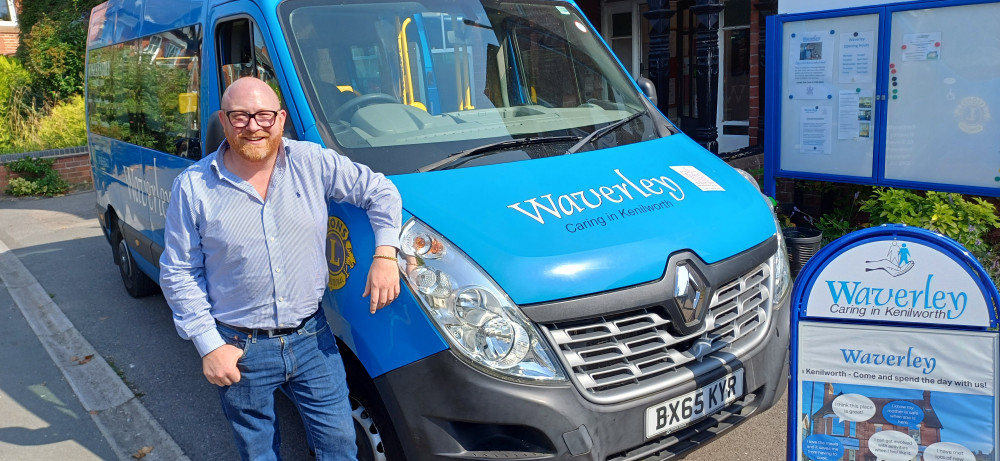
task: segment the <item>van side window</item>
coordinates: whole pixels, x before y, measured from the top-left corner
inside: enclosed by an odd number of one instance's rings
[[[259,78],[272,87],[278,96],[282,108],[288,110],[286,105],[265,40],[258,27],[254,22],[247,18],[241,18],[220,23],[217,30],[220,89],[219,93],[220,97],[232,82],[242,77],[251,76]],[[291,128],[291,118],[286,123],[285,136],[294,138],[295,130]]]
[[[94,133],[174,155],[195,160],[201,158],[199,108],[199,73],[202,37],[200,27],[195,25],[153,35],[93,50],[90,54],[87,85],[90,129]]]

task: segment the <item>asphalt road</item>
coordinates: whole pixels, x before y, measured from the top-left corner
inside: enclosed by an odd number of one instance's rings
[[[117,372],[148,410],[192,460],[238,459],[228,427],[219,406],[216,388],[203,379],[201,362],[193,346],[176,335],[168,306],[160,294],[141,299],[130,298],[123,287],[108,244],[96,219],[94,192],[82,192],[59,198],[6,200],[0,201],[0,237],[28,269],[81,333]],[[785,458],[787,396],[777,405],[712,442],[688,454],[685,460],[772,460]],[[308,458],[301,422],[290,402],[279,396],[279,418],[283,458],[291,460]]]

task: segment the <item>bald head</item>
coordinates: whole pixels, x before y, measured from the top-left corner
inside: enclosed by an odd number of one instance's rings
[[[255,77],[242,77],[233,82],[225,91],[222,97],[221,103],[223,110],[233,110],[233,104],[251,99],[258,98],[261,103],[267,104],[277,110],[280,105],[276,92],[265,82]]]

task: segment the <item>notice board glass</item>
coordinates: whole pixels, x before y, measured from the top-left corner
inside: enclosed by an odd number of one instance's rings
[[[860,15],[800,21],[784,24],[784,48],[781,79],[781,169],[797,171],[860,177],[873,177],[874,135],[872,128],[876,80],[879,14]]]
[[[768,44],[765,152],[765,192],[773,194],[775,176],[1000,196],[1000,33],[995,33],[1000,20],[1000,1],[944,1],[927,1],[772,16],[768,18]]]
[[[891,12],[891,44],[890,42],[884,178],[891,180],[916,181],[939,184],[964,184],[970,186],[1000,188],[1000,67],[1000,35],[996,32],[1000,19],[1000,3],[989,3]]]

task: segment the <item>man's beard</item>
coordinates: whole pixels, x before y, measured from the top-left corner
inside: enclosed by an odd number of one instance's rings
[[[242,158],[254,162],[262,161],[277,151],[281,138],[276,136],[268,136],[266,132],[264,137],[266,141],[264,145],[254,145],[240,138],[237,144],[239,146],[235,150]]]

